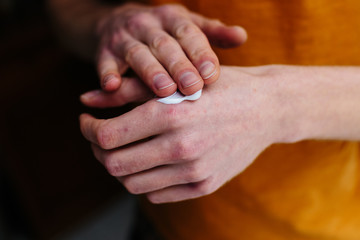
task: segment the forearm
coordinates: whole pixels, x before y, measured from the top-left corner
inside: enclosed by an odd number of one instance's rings
[[[61,41],[68,47],[76,53],[83,57],[90,59],[93,58],[95,53],[98,42],[96,34],[96,26],[99,20],[107,14],[109,14],[112,8],[111,6],[101,4],[95,0],[48,0],[48,8],[57,33]]]
[[[284,141],[296,141],[308,139],[350,140],[360,140],[360,67],[300,67],[292,66],[288,67],[276,66],[281,73],[277,78],[278,90],[277,95],[282,107],[283,121],[283,127],[288,130],[284,137]]]

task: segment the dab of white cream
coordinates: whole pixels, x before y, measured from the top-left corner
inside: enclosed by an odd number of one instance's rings
[[[187,96],[184,95],[178,91],[177,91],[173,94],[167,97],[158,99],[157,101],[166,104],[176,104],[180,103],[185,100],[195,101],[196,100],[200,98],[202,93],[202,90],[199,90],[199,91],[191,95]]]

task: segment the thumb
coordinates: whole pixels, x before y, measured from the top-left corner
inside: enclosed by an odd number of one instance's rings
[[[191,13],[191,17],[193,21],[204,33],[208,38],[210,43],[216,46],[223,48],[230,48],[239,46],[243,44],[247,39],[247,34],[244,28],[237,26],[227,26],[223,23],[218,20],[210,19],[204,17],[195,13]]]
[[[90,91],[81,95],[80,100],[83,104],[89,107],[105,108],[112,107],[118,107],[126,104],[132,102],[137,102],[144,101],[150,99],[153,95],[149,89],[144,85],[143,85],[141,81],[136,78],[122,78],[122,83],[120,87],[115,91],[111,92],[107,92],[101,89]]]

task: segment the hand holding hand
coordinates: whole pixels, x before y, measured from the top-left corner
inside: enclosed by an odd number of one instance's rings
[[[150,200],[155,203],[178,201],[201,196],[211,193],[249,166],[259,153],[263,151],[266,147],[280,139],[282,116],[281,111],[275,111],[273,106],[280,106],[276,99],[267,97],[273,92],[272,82],[264,81],[267,71],[267,67],[247,68],[223,67],[219,81],[205,88],[202,97],[194,102],[186,102],[176,105],[167,105],[151,100],[127,113],[116,118],[105,120],[100,120],[84,113],[80,118],[82,134],[91,142],[95,156],[106,168],[110,174],[118,178],[131,193],[138,194],[146,194]],[[91,101],[87,101],[88,105],[104,107],[108,104],[113,104],[106,93],[100,93]],[[124,100],[117,104],[125,104]]]

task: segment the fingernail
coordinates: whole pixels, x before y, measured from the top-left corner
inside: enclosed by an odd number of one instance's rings
[[[207,79],[211,77],[216,73],[216,69],[215,65],[211,62],[209,61],[205,61],[207,62],[202,63],[199,69],[200,71],[200,73],[203,79]]]
[[[197,75],[196,75],[192,72],[186,72],[182,74],[179,79],[181,84],[183,88],[187,88],[196,84],[200,81],[200,80]]]
[[[94,97],[98,95],[103,91],[100,90],[95,90],[88,92],[81,95],[80,98],[82,100],[89,100]]]
[[[157,90],[161,90],[169,87],[175,84],[169,77],[164,74],[158,74],[154,77],[153,82],[154,80],[154,85]]]
[[[104,83],[103,81],[104,88],[107,84],[108,86],[111,82],[118,81],[118,79],[115,75],[111,74],[104,77],[106,78],[103,79]]]

